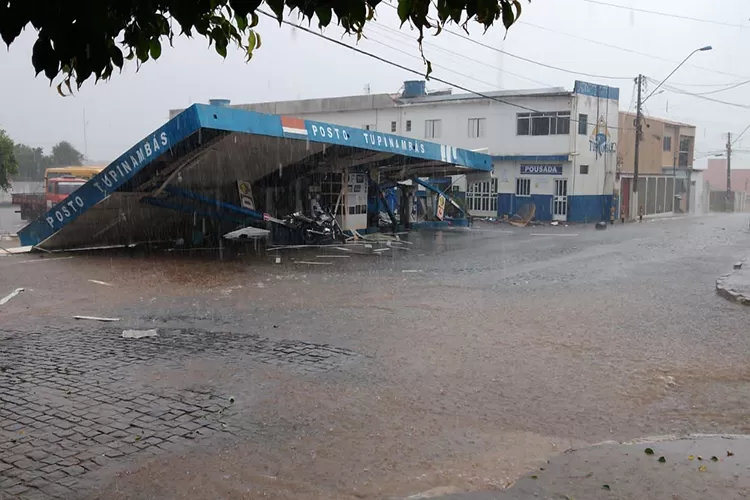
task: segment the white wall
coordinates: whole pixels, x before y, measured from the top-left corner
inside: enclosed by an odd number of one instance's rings
[[[694,170],[691,174],[690,213],[698,215],[708,213],[708,192],[704,178],[703,172]]]
[[[489,148],[489,155],[540,155],[567,154],[570,149],[569,137],[560,135],[540,136],[516,136],[516,114],[527,110],[490,100],[480,98],[424,104],[409,104],[396,108],[304,114],[298,115],[303,118],[361,128],[367,125],[375,125],[378,132],[391,133],[391,122],[396,121],[396,134],[469,149]],[[570,111],[571,101],[570,96],[514,98],[512,102],[524,107],[546,112],[557,111]],[[470,138],[468,124],[470,118],[486,118],[485,136],[480,138]],[[425,120],[441,119],[441,136],[433,138],[425,138]],[[406,131],[406,123],[411,120],[411,131]]]
[[[579,114],[587,114],[588,120],[586,135],[578,134],[578,122],[570,128],[573,135],[571,152],[572,156],[573,168],[572,186],[568,187],[570,192],[579,195],[612,194],[614,188],[617,152],[616,147],[618,137],[619,107],[618,101],[604,98],[598,98],[581,94],[575,94],[573,115],[575,120],[579,119]],[[594,142],[596,129],[601,120],[606,127],[607,142],[603,150],[598,151]],[[584,175],[580,173],[580,165],[589,165],[588,174]]]

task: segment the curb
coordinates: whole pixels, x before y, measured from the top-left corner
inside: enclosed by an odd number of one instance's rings
[[[716,281],[716,293],[727,300],[743,305],[750,306],[750,298],[742,294],[724,286],[725,281],[731,276],[731,273],[720,276]],[[734,265],[734,269],[741,269],[745,261],[741,261]]]

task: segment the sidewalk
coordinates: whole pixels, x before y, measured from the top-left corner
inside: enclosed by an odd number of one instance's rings
[[[439,497],[440,500],[458,500],[619,499],[694,500],[747,498],[750,493],[750,472],[747,467],[750,454],[750,438],[746,436],[697,435],[679,439],[672,437],[628,444],[605,443],[588,448],[567,452],[552,459],[537,470],[526,475],[507,490],[496,492],[458,494]]]
[[[736,263],[734,271],[717,279],[716,284],[716,288],[717,294],[731,301],[746,305],[750,305],[750,259]]]

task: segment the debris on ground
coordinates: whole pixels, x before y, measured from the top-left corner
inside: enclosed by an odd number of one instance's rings
[[[508,222],[512,225],[516,227],[525,227],[531,222],[535,215],[536,209],[536,205],[532,203],[528,203],[521,206],[518,212],[511,217]]]
[[[89,320],[105,322],[113,322],[120,321],[120,318],[97,317],[91,316],[77,315],[72,317],[75,319],[80,320]]]
[[[607,223],[603,221],[600,221],[595,224],[595,229],[599,230],[603,230],[607,229]]]
[[[131,338],[138,339],[146,337],[154,337],[158,336],[157,329],[150,329],[146,330],[124,330],[122,334],[122,338]]]
[[[3,305],[10,301],[13,298],[19,294],[23,291],[24,291],[24,288],[16,288],[14,291],[4,297],[0,299],[0,305]]]
[[[112,284],[102,281],[98,280],[90,279],[88,281],[92,283],[107,286],[113,286]]]

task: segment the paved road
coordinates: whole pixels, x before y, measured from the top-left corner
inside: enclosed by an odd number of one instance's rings
[[[0,256],[0,297],[20,286],[27,289],[0,308],[0,497],[177,498],[397,498],[432,489],[475,491],[501,489],[563,450],[603,441],[671,433],[708,432],[748,433],[747,309],[715,296],[713,281],[748,253],[748,215],[655,221],[598,231],[582,226],[511,229],[506,226],[479,227],[468,233],[438,233],[414,237],[411,249],[393,256],[328,258],[329,251],[285,255],[281,266],[266,260],[221,262],[179,255]],[[123,328],[158,328],[157,338],[122,339]],[[74,314],[122,318],[116,323],[74,322]],[[332,263],[322,265],[294,264],[294,258]]]

